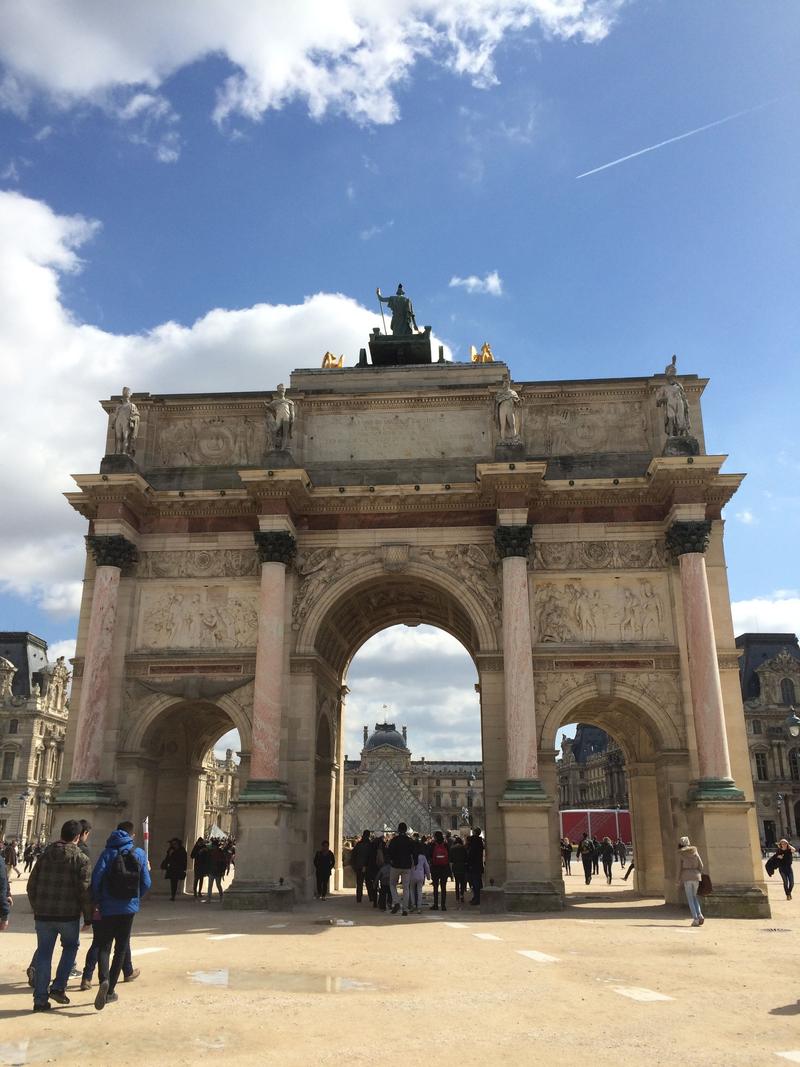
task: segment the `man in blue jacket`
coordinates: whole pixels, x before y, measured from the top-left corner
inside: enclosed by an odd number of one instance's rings
[[[94,868],[91,885],[92,899],[102,915],[98,925],[98,969],[100,982],[94,1008],[101,1011],[107,1002],[119,999],[115,989],[129,945],[133,920],[139,909],[141,897],[152,887],[146,856],[142,849],[134,847],[134,824],[126,821],[119,824],[117,829],[109,837],[105,847]],[[111,957],[112,943],[114,947],[113,961]]]

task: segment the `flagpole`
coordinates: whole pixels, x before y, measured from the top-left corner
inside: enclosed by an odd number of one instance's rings
[[[143,840],[145,855],[149,865],[149,840],[150,836],[149,831],[149,816],[146,816],[143,821]]]
[[[380,290],[379,286],[376,290],[376,294],[379,300],[379,307],[382,319],[383,325],[384,335],[387,334],[383,305],[380,299]]]

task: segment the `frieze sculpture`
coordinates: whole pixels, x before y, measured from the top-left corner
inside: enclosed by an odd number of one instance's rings
[[[519,417],[517,411],[521,404],[519,394],[512,388],[509,377],[504,377],[500,388],[494,397],[495,416],[501,442],[505,444],[521,444]]]
[[[662,569],[666,561],[666,551],[663,542],[656,540],[634,541],[584,541],[562,542],[536,542],[533,549],[533,567],[537,570],[577,570]]]
[[[668,529],[666,533],[666,546],[673,559],[677,559],[680,555],[690,553],[705,553],[711,532],[711,521],[696,521],[674,522]]]
[[[350,551],[326,547],[298,553],[295,563],[295,569],[299,579],[293,601],[292,614],[292,629],[296,631],[300,629],[308,613],[324,590],[346,574],[375,562],[373,550]]]
[[[496,549],[501,559],[514,556],[528,556],[532,538],[532,526],[524,525],[506,525],[496,527],[494,535]]]
[[[641,641],[662,641],[666,639],[666,614],[662,599],[648,579],[642,579],[635,585],[621,585],[606,589],[590,589],[580,582],[568,582],[562,586],[549,583],[537,586],[534,597],[536,640],[541,643],[578,643],[614,640],[627,643]]]
[[[127,386],[122,389],[122,400],[115,410],[112,420],[114,435],[114,453],[133,457],[135,454],[135,445],[139,430],[140,416],[137,406],[131,401],[131,390]]]
[[[409,336],[417,332],[418,328],[415,318],[412,302],[406,295],[402,284],[398,284],[395,296],[386,297],[381,294],[380,287],[376,288],[376,294],[380,303],[388,306],[392,313],[390,328],[393,336]]]
[[[168,422],[159,429],[156,462],[162,466],[189,466],[197,464],[220,465],[236,464],[245,465],[258,462],[258,438],[262,436],[254,420],[245,416],[229,417],[217,416],[209,419],[178,419]]]
[[[444,547],[417,547],[413,549],[414,558],[431,563],[456,575],[471,592],[488,607],[493,618],[498,619],[501,613],[501,600],[499,584],[497,578],[497,563],[490,545],[480,546],[472,544],[459,544],[454,546]]]
[[[144,607],[141,640],[142,646],[148,648],[185,648],[210,649],[254,647],[256,643],[258,616],[254,601],[241,596],[229,595],[223,601],[209,595],[211,590],[205,589],[201,591],[167,591],[152,600],[152,607]]]
[[[281,382],[276,388],[275,395],[266,405],[266,421],[268,440],[271,451],[286,451],[292,436],[295,417],[295,402],[286,396],[286,386]]]
[[[257,554],[254,550],[234,549],[213,550],[153,551],[142,554],[138,572],[140,578],[164,578],[171,577],[186,578],[209,577],[213,578],[258,576],[259,572],[259,564]]]
[[[106,566],[116,567],[121,569],[136,562],[138,557],[136,546],[121,535],[90,535],[85,538],[87,547],[91,551],[97,567]]]

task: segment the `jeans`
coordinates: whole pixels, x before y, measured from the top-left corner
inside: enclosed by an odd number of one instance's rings
[[[87,952],[82,974],[83,980],[91,982],[98,961],[101,938],[100,922],[96,920],[93,924],[93,940]],[[130,949],[130,940],[129,938],[126,952],[122,966],[123,977],[128,977],[133,971]]]
[[[411,888],[411,884],[412,870],[391,867],[390,872],[390,891],[392,903],[394,905],[402,903],[404,912],[412,905]],[[398,883],[402,881],[403,890],[403,897],[401,898],[398,888]]]
[[[424,879],[412,878],[410,885],[410,891],[411,900],[410,902],[413,907],[420,908],[421,898]]]
[[[330,873],[317,871],[316,874],[316,894],[318,898],[325,899],[329,893]]]
[[[50,984],[52,959],[56,943],[60,936],[62,950],[53,984],[54,989],[65,990],[70,973],[74,965],[79,946],[80,918],[58,921],[36,920],[37,948],[35,960],[34,1004],[47,1003]]]
[[[433,890],[433,907],[438,909],[439,903],[438,895],[441,888],[441,906],[443,910],[446,908],[446,886],[449,875],[448,869],[440,870],[436,868],[432,868],[431,874]]]
[[[223,877],[221,873],[214,872],[208,876],[208,889],[207,900],[211,901],[213,894],[214,885],[216,884],[219,893],[220,901],[223,895],[222,878]]]
[[[604,873],[609,883],[610,883],[612,879],[613,858],[603,858],[602,861]]]
[[[130,937],[134,914],[125,914],[105,917],[99,921],[98,938],[99,942],[98,963],[98,971],[100,982],[108,981],[108,992],[112,994],[117,983],[130,942]],[[114,947],[113,959],[111,959],[112,943]]]
[[[702,918],[702,913],[698,896],[698,882],[693,880],[683,882],[684,888],[689,906],[693,919],[698,919]]]
[[[785,892],[787,895],[791,895],[794,884],[794,876],[792,867],[790,867],[784,871],[779,868],[779,872],[782,880]]]
[[[593,872],[593,860],[591,854],[583,854],[581,858],[584,870],[585,882],[588,886],[590,884]]]
[[[454,878],[456,901],[463,902],[466,893],[467,885],[467,880],[466,871],[462,869],[454,869]]]

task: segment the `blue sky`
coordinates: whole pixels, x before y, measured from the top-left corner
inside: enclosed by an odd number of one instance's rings
[[[32,0],[0,4],[0,353],[6,381],[0,436],[6,458],[0,605],[1,628],[32,630],[55,642],[73,639],[84,527],[59,498],[72,471],[96,469],[104,429],[96,399],[121,389],[270,388],[294,366],[317,365],[326,347],[353,361],[367,328],[377,318],[373,290],[405,282],[421,322],[431,323],[458,359],[486,339],[519,379],[653,374],[677,351],[680,371],[711,377],[703,408],[708,450],[731,453],[727,469],[750,474],[728,511],[727,552],[738,629],[800,629],[796,541],[800,504],[797,416],[800,235],[798,208],[800,6],[795,2],[612,0],[467,0],[449,5],[410,0],[382,10],[363,2],[260,4],[187,3],[163,11],[156,3],[69,5]],[[762,103],[759,110],[582,179],[576,174]]]

